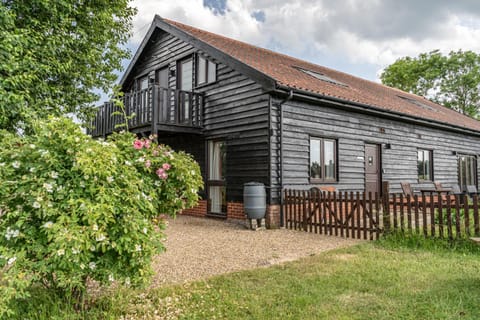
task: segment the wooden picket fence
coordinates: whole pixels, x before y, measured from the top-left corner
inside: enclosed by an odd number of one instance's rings
[[[382,197],[377,194],[355,192],[327,192],[316,189],[308,190],[301,190],[285,189],[283,194],[284,200],[284,224],[286,228],[328,235],[350,238],[374,240],[379,238],[382,233],[391,231],[408,232],[414,232],[429,237],[447,238],[451,239],[475,236],[480,236],[479,213],[479,200],[477,194],[470,198],[466,195],[450,195],[434,194],[410,197],[402,194],[391,194]]]

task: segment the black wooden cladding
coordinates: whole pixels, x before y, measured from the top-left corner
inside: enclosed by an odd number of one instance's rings
[[[155,84],[147,89],[131,93],[127,93],[121,98],[125,109],[123,110],[112,102],[108,102],[98,108],[97,114],[93,122],[93,129],[88,133],[94,136],[105,136],[123,127],[118,127],[125,124],[125,118],[123,111],[128,118],[128,129],[133,130],[144,127],[146,132],[158,132],[158,125],[173,125],[177,127],[170,131],[182,131],[182,127],[202,128],[203,122],[203,95],[201,94],[167,88],[161,88]]]
[[[284,159],[284,186],[288,188],[307,189],[316,185],[309,182],[309,140],[310,136],[334,138],[338,143],[338,181],[332,184],[339,190],[363,191],[365,182],[365,143],[371,143],[381,145],[382,180],[390,182],[392,192],[400,192],[400,182],[409,182],[417,188],[430,186],[433,182],[418,182],[417,153],[418,148],[433,150],[433,180],[441,182],[445,187],[458,183],[458,157],[454,152],[468,154],[480,154],[480,138],[428,127],[341,110],[325,104],[315,105],[307,102],[289,101],[283,105],[284,113],[283,125]],[[279,130],[279,108],[274,104],[271,117],[274,134],[271,138],[271,160],[272,172],[271,183],[276,191],[272,196],[278,201],[280,193],[280,155],[278,151],[280,143]],[[388,143],[391,148],[385,148]]]
[[[432,193],[429,195],[423,194],[420,198],[417,194],[413,197],[400,194],[392,194],[380,197],[378,193],[342,192],[332,193],[315,190],[305,190],[285,189],[283,193],[284,201],[284,224],[286,228],[342,237],[373,240],[378,239],[381,234],[387,232],[413,233],[429,238],[447,238],[451,240],[476,236],[480,236],[480,224],[479,198],[476,194],[470,198],[466,195],[445,195]]]

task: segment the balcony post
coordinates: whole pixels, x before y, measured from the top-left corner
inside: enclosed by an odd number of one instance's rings
[[[159,108],[160,108],[159,103],[159,88],[157,85],[153,85],[152,90],[152,120],[151,118],[152,124],[152,134],[157,134],[158,130]]]

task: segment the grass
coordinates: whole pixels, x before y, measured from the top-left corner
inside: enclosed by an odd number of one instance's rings
[[[410,238],[399,239],[394,235],[377,243],[369,243],[345,249],[328,252],[283,265],[225,275],[198,282],[149,290],[119,289],[101,296],[87,312],[78,315],[60,298],[40,292],[35,293],[30,301],[16,304],[21,319],[213,319],[480,319],[478,304],[480,300],[480,249],[466,242],[458,244]]]

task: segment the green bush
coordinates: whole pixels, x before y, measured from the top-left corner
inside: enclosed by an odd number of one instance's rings
[[[145,283],[151,273],[151,258],[163,250],[161,230],[165,227],[165,220],[158,218],[160,214],[174,215],[181,209],[194,205],[198,199],[197,192],[202,185],[199,167],[187,154],[174,152],[165,146],[159,146],[150,139],[137,140],[133,134],[127,133],[115,134],[107,141],[97,141],[82,133],[79,127],[70,120],[62,118],[52,118],[35,124],[33,134],[24,137],[6,132],[0,132],[1,145],[0,156],[0,315],[8,315],[8,304],[15,299],[28,296],[28,286],[40,285],[65,294],[78,303],[82,301],[89,279],[105,284],[115,281],[128,285]]]

